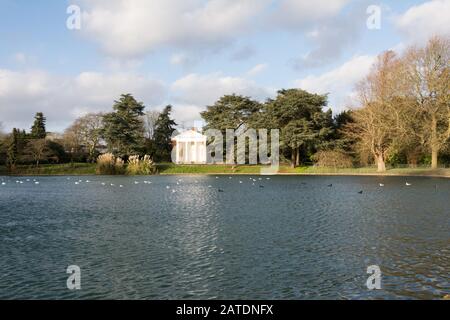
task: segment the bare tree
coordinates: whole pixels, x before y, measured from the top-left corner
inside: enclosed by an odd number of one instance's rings
[[[414,103],[410,106],[415,108],[418,115],[418,121],[421,125],[422,129],[416,131],[418,138],[425,143],[431,153],[432,165],[432,169],[438,168],[438,160],[439,154],[448,144],[450,137],[450,38],[445,38],[433,37],[425,48],[419,49],[414,47],[410,48],[405,55],[406,78],[409,85],[409,93],[414,99]]]
[[[82,149],[85,148],[91,160],[95,160],[95,154],[101,140],[101,131],[103,127],[103,114],[99,113],[90,113],[75,120],[73,124],[65,131],[64,138],[65,143],[68,148],[73,152],[78,152]]]
[[[79,121],[82,140],[88,150],[89,158],[91,161],[95,160],[95,154],[100,142],[101,138],[101,131],[103,127],[103,113],[90,113],[76,120]]]
[[[25,155],[29,155],[34,161],[35,163],[38,168],[41,161],[46,159],[51,153],[49,148],[48,147],[47,140],[45,139],[31,139],[27,144],[24,151]]]
[[[158,120],[160,113],[161,112],[155,111],[148,111],[144,114],[143,119],[143,120],[145,131],[145,137],[149,139],[153,139],[154,134],[156,125],[156,121]]]
[[[402,82],[398,80],[401,74],[401,66],[400,61],[394,52],[389,51],[380,55],[367,78],[358,84],[357,89],[362,108],[356,110],[353,114],[355,121],[346,126],[346,132],[348,136],[358,141],[359,153],[370,153],[375,160],[379,172],[386,171],[386,158],[395,148],[403,136],[407,135],[408,130],[405,126],[403,115],[407,99],[403,94]]]
[[[81,127],[79,123],[80,122],[75,121],[70,127],[65,130],[63,137],[63,142],[64,148],[70,152],[71,153],[76,153],[80,152],[83,146],[83,140],[81,132]]]

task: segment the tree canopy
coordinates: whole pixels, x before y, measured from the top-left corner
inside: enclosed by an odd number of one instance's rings
[[[172,142],[171,141],[173,132],[176,130],[175,127],[177,125],[173,119],[171,119],[172,106],[168,104],[164,109],[159,115],[158,119],[156,120],[154,133],[153,138],[155,148],[155,152],[154,156],[156,161],[171,161]]]
[[[117,155],[122,157],[137,153],[140,153],[142,147],[144,130],[142,118],[145,107],[143,103],[138,101],[130,94],[122,94],[120,99],[114,102],[113,109],[115,111],[104,115],[103,120],[104,125],[103,130],[103,136],[107,143],[109,150]]]
[[[43,114],[42,112],[37,112],[39,113],[36,113],[34,122],[31,128],[31,132],[30,134],[31,138],[36,139],[44,139],[46,136],[46,119]]]

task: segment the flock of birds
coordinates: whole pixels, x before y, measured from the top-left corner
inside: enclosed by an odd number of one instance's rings
[[[38,180],[29,178],[31,179],[19,180],[14,181],[17,184],[22,184],[26,182],[30,183],[34,183],[35,185],[39,185],[40,183]],[[80,180],[74,181],[74,185],[79,185],[83,183],[91,183],[91,180],[84,180],[78,179]],[[249,179],[254,187],[258,181],[262,182],[263,178],[256,179],[251,177]],[[141,183],[146,184],[152,184],[152,181],[144,180],[146,181],[134,181],[134,184],[137,185]],[[112,183],[101,182],[100,184],[103,186],[107,186],[116,187],[116,184]],[[168,184],[165,189],[170,190],[174,193],[177,191]],[[3,186],[7,185],[7,183],[2,177],[0,185]],[[183,179],[178,179],[175,185],[180,185],[183,181]],[[411,186],[413,185],[406,180],[405,185],[407,186]],[[226,191],[220,188],[216,190],[221,193]],[[259,183],[259,188],[263,189],[265,186]],[[124,188],[124,184],[119,184],[118,187],[120,188]],[[385,187],[385,184],[379,183],[379,187]],[[239,184],[243,184],[244,182],[243,180],[239,180]],[[69,181],[73,179],[69,177],[65,179]],[[329,184],[328,187],[331,188],[333,187],[333,184]],[[362,190],[357,193],[362,194],[365,192]],[[306,185],[306,182],[301,182],[302,185]],[[212,188],[212,185],[208,185],[208,188]],[[271,178],[267,177],[266,180],[271,180]],[[231,176],[227,179],[234,179]],[[220,179],[217,175],[215,179]],[[198,180],[195,180],[195,183],[198,183]]]

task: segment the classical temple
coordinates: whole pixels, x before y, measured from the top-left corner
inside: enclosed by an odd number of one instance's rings
[[[207,157],[206,156],[206,145],[207,137],[203,135],[194,129],[192,129],[183,132],[172,139],[173,146],[175,149],[175,159],[174,159],[177,164],[206,164]]]

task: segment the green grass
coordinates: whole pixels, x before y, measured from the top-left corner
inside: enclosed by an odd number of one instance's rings
[[[94,175],[96,165],[89,163],[75,163],[71,164],[49,164],[41,165],[38,167],[30,165],[22,165],[18,166],[13,174],[16,175]],[[0,174],[6,174],[8,173],[5,167],[0,167]]]
[[[229,165],[177,165],[170,163],[157,165],[160,174],[259,174],[264,166],[256,165],[231,166]],[[323,168],[310,166],[306,166],[293,168],[288,165],[281,165],[279,169],[279,174],[287,174],[312,175],[316,174],[359,175],[378,174],[376,167],[348,168]],[[450,176],[450,168],[444,169],[432,170],[429,168],[424,167],[420,168],[398,168],[388,169],[383,175],[433,175]]]
[[[250,166],[252,165],[245,166],[241,166],[219,165],[178,165],[171,163],[163,163],[157,165],[158,172],[161,174],[259,174],[262,166]]]
[[[260,174],[261,170],[265,166],[257,165],[244,165],[240,166],[222,165],[178,165],[171,163],[162,163],[157,165],[158,173],[163,175],[192,174],[204,175],[211,174]],[[23,165],[17,167],[14,175],[95,175],[95,171],[96,165],[88,163],[75,163],[73,164],[60,164],[42,165],[37,168],[31,165],[27,166]],[[375,167],[351,168],[322,168],[307,166],[292,168],[287,165],[281,165],[279,171],[280,174],[316,175],[325,174],[348,175],[361,175],[378,174]],[[450,168],[433,170],[423,166],[418,168],[396,168],[388,169],[386,173],[380,175],[403,175],[444,176],[450,177]],[[7,170],[4,166],[0,166],[0,175],[5,175],[9,174]]]

